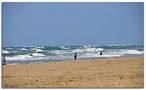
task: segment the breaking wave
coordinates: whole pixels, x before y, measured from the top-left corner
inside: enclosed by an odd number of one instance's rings
[[[17,60],[21,61],[25,60],[27,61],[40,59],[39,60],[45,59],[50,60],[73,59],[74,53],[76,53],[77,51],[78,58],[83,58],[106,57],[120,57],[130,55],[143,55],[144,53],[144,46],[142,45],[103,45],[105,46],[99,45],[101,46],[95,45],[90,45],[72,46],[65,46],[61,45],[63,46],[37,46],[13,47],[9,47],[3,48],[2,52],[5,56],[7,61],[17,61]],[[101,52],[103,52],[101,56],[99,53]]]
[[[125,54],[143,54],[144,52],[144,51],[132,50],[120,50],[120,53]]]
[[[19,50],[26,50],[28,49],[22,48]]]
[[[11,53],[10,52],[6,50],[2,50],[2,53],[7,54]]]
[[[32,52],[41,53],[42,51],[42,53],[46,51],[41,49],[35,48],[31,49]]]
[[[36,53],[32,53],[31,55],[35,57],[44,57],[45,55],[44,54]]]
[[[9,60],[7,61],[12,60],[30,60],[34,58],[28,54],[24,55],[16,55],[12,57],[6,57],[6,60]]]

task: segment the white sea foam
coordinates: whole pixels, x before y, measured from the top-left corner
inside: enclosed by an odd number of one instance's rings
[[[45,55],[44,54],[36,53],[32,53],[31,55],[35,57],[44,57]]]
[[[86,51],[83,49],[76,49],[71,52],[73,53],[78,52],[78,53]]]
[[[85,57],[83,58],[90,57],[118,57],[123,56],[127,54],[128,55],[129,54],[133,55],[140,54],[144,54],[144,51],[133,50],[129,50],[125,49],[127,50],[123,49],[121,50],[110,50],[103,52],[103,55],[99,55],[99,53],[92,52],[88,52],[81,55],[81,57]],[[89,51],[90,51],[90,50],[89,49]],[[94,51],[94,50],[93,49],[93,51]]]
[[[124,56],[125,55],[129,55],[127,54],[131,55],[144,54],[144,51],[132,50],[126,49],[123,49],[119,50],[106,50],[108,51],[102,53],[109,55],[120,55]]]
[[[119,57],[123,55],[121,55],[100,55],[100,57]]]
[[[87,48],[77,49],[76,49],[72,51],[73,53],[78,52],[97,52],[105,50],[102,48],[95,48],[85,47]]]
[[[103,48],[96,48],[99,46],[88,45],[85,45],[81,46],[73,47],[77,49],[73,49],[72,50],[70,46],[58,46],[63,49],[62,50],[58,50],[58,48],[55,49],[53,46],[53,49],[48,50],[48,48],[42,47],[36,47],[38,46],[34,47],[34,46],[28,49],[27,47],[19,48],[19,47],[13,50],[7,50],[7,48],[2,50],[3,53],[6,53],[6,61],[9,60],[7,61],[15,60],[13,61],[18,60],[22,61],[25,60],[23,61],[32,60],[52,60],[69,59],[73,59],[74,57],[74,53],[77,52],[78,58],[91,58],[98,57],[96,58],[101,57],[117,57],[131,55],[139,54],[137,55],[144,54],[144,51],[141,51],[135,50],[140,48],[139,47],[135,49],[135,47],[131,51],[131,47],[128,49],[123,48],[123,49],[112,47],[106,48],[104,50],[104,46]],[[99,53],[101,51],[103,52],[101,56]],[[23,53],[21,54],[26,53],[25,55],[17,55]],[[111,45],[114,46],[118,46],[116,45]],[[13,54],[8,54],[11,53]],[[102,47],[101,45],[100,47]],[[142,48],[141,50],[143,50]],[[23,51],[20,51],[21,50]],[[26,51],[27,50],[29,51]],[[12,56],[13,55],[15,56]]]
[[[18,55],[11,57],[5,57],[7,58],[5,59],[9,61],[10,60],[29,60],[34,58],[28,54],[24,55]]]
[[[99,52],[97,51],[102,49],[92,48],[85,48],[85,51],[88,52]]]
[[[7,54],[11,53],[10,52],[6,50],[2,50],[2,53]]]
[[[39,53],[44,52],[46,51],[41,49],[35,48],[34,48],[30,51],[38,53],[41,52]]]
[[[83,48],[89,48],[91,46],[87,45],[83,45]]]
[[[81,58],[88,58],[101,57],[118,57],[122,55],[111,55],[113,54],[109,55],[111,54],[106,54],[100,55],[97,53],[86,53],[82,55],[81,54]]]
[[[123,50],[125,49],[119,51],[123,54],[144,54],[144,51],[132,50]]]
[[[42,46],[38,47],[40,46],[36,47],[36,48],[43,49],[45,47]]]
[[[51,51],[47,51],[53,54],[59,54],[57,55],[62,54],[66,54],[70,53],[66,50],[55,50]]]
[[[97,51],[103,51],[105,49],[101,48],[97,48]]]
[[[70,47],[60,46],[59,45],[60,48],[65,49],[70,49]]]

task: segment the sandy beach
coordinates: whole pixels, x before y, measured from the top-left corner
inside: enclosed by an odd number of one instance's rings
[[[124,57],[120,58],[114,58],[96,59],[76,60],[72,60],[56,62],[37,63],[31,64],[27,64],[7,65],[3,65],[2,68],[2,87],[5,88],[39,88],[45,88],[43,87],[50,88],[103,88],[115,88],[119,87],[132,88],[143,88],[144,86],[144,58],[142,57]]]

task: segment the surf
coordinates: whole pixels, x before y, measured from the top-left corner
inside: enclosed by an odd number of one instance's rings
[[[144,55],[144,46],[142,45],[77,45],[79,46],[73,45],[62,45],[60,46],[33,46],[15,47],[3,47],[2,50],[3,55],[5,55],[7,61],[32,61],[38,60],[42,61],[45,60],[49,61],[54,60],[62,60],[73,59],[74,57],[73,58],[74,53],[77,53],[79,59],[86,58],[91,58],[112,57],[120,57],[129,56],[140,55]],[[101,55],[98,53],[102,52],[103,54]]]

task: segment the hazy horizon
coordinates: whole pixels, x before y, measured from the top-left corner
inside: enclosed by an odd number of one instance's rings
[[[52,47],[65,46],[130,46],[135,45],[138,46],[136,45],[140,46],[144,46],[144,44],[105,44],[107,45],[103,44],[105,45],[93,44],[83,44],[85,45],[81,44],[79,45],[75,44],[77,45],[30,45],[26,46],[28,45],[24,46],[25,45],[21,46],[2,46],[5,47]]]

